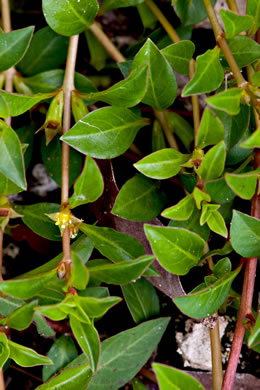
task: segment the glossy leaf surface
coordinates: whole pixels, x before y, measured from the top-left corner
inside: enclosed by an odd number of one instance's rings
[[[157,179],[166,179],[176,175],[181,169],[182,165],[189,159],[189,155],[183,154],[174,149],[170,148],[165,148],[167,149],[162,149],[147,156],[142,159],[135,164],[134,163],[135,168],[145,175],[152,178]]]
[[[239,67],[243,67],[246,66],[260,58],[260,45],[255,41],[248,37],[244,36],[235,36],[227,41],[229,47]],[[224,56],[222,56],[222,63],[224,66],[228,66],[224,58]]]
[[[230,234],[231,238],[231,243],[235,251],[242,256],[247,257],[256,257],[260,255],[260,221],[255,218],[242,213],[234,209],[233,215]]]
[[[220,9],[220,14],[223,21],[226,35],[226,38],[231,38],[243,31],[248,30],[252,27],[254,21],[252,17],[243,15],[238,15],[230,10],[226,10],[222,9],[221,11]]]
[[[149,240],[154,253],[160,263],[166,270],[179,275],[186,275],[190,269],[198,264],[200,258],[205,244],[204,240],[196,234],[187,230],[179,228],[175,228],[157,227],[149,225],[145,225],[144,227],[146,235]]]
[[[208,51],[202,55],[197,57],[197,66],[195,74],[191,81],[183,88],[182,96],[186,96],[203,93],[210,92],[218,88],[222,82],[224,78],[224,72],[219,60],[220,49],[217,46],[213,49]]]
[[[176,220],[185,220],[189,219],[193,211],[194,206],[194,202],[192,194],[188,195],[175,205],[164,210],[161,214],[164,217]]]
[[[240,146],[244,148],[260,148],[260,128],[258,128],[249,138],[242,142]]]
[[[98,4],[97,0],[59,0],[55,5],[55,12],[53,12],[53,0],[43,0],[42,4],[43,8],[43,12],[47,22],[51,28],[59,34],[67,36],[70,36],[78,34],[84,31],[93,21],[98,11]]]
[[[224,141],[222,141],[213,147],[208,151],[203,159],[198,171],[200,176],[201,176],[204,181],[207,181],[216,179],[221,176],[224,170],[226,154]]]
[[[124,108],[110,107],[105,107],[90,113],[78,122],[71,130],[61,137],[61,139],[82,153],[98,158],[113,158],[125,152],[132,143],[139,129],[146,125],[146,120],[140,117],[129,110]]]
[[[203,148],[210,145],[214,145],[224,139],[225,131],[223,126],[219,119],[215,116],[209,108],[205,108],[200,125],[198,134],[197,145],[198,148]]]
[[[195,46],[192,42],[187,40],[187,41],[184,40],[171,45],[161,50],[161,52],[167,59],[170,64],[177,72],[181,74],[186,75],[189,73],[189,63],[193,55],[195,50]]]
[[[225,179],[227,183],[230,187],[236,194],[242,198],[247,200],[251,199],[254,195],[256,188],[257,183],[257,179],[260,173],[260,171],[258,172],[256,171],[252,171],[247,173],[242,174],[228,173],[225,174]]]
[[[203,0],[178,0],[174,1],[174,8],[177,14],[181,20],[183,25],[186,26],[193,25],[200,22],[201,21],[207,17],[207,14],[204,5]],[[215,4],[215,0],[213,0],[212,3]]]
[[[35,300],[31,302],[26,304],[14,311],[5,319],[4,323],[10,328],[12,328],[18,330],[22,330],[27,328],[31,323],[33,319],[34,311],[34,307],[38,304],[37,300]]]
[[[0,70],[1,72],[6,70],[17,64],[22,58],[26,52],[30,43],[32,36],[34,27],[30,26],[32,27],[27,27],[23,29],[12,31],[8,33],[0,35]]]
[[[47,357],[44,356],[37,353],[37,352],[30,348],[25,347],[10,340],[9,339],[8,344],[10,351],[10,358],[11,358],[18,364],[23,367],[30,367],[45,364],[52,364],[52,360]]]
[[[97,165],[93,159],[89,156],[87,156],[85,162],[83,170],[80,176],[76,182],[75,182],[73,195],[69,198],[70,208],[74,208],[81,205],[91,202],[93,202],[99,198],[102,195],[104,187],[103,178],[101,173]]]
[[[216,312],[223,303],[227,297],[232,283],[234,279],[240,271],[240,267],[234,271],[227,274],[218,280],[213,284],[204,289],[199,291],[200,292],[191,293],[185,296],[179,297],[174,298],[173,301],[182,312],[187,315],[194,318],[203,318],[211,315]]]
[[[154,43],[149,38],[134,58],[131,69],[136,69],[141,65],[148,64],[148,89],[142,101],[147,104],[158,110],[162,110],[170,106],[176,98],[177,90],[177,84],[175,76],[169,63]]]
[[[166,199],[158,184],[147,178],[140,175],[136,175],[125,183],[119,192],[112,210],[112,213],[126,219],[136,221],[149,221],[158,215],[164,206]]]
[[[231,115],[236,115],[239,113],[240,109],[240,100],[242,92],[242,90],[237,88],[232,88],[218,94],[205,99],[208,104],[213,107],[217,109],[222,110]]]

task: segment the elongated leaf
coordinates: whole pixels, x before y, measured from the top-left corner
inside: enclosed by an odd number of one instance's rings
[[[160,304],[158,296],[156,291],[152,284],[143,277],[131,283],[121,286],[125,301],[134,320],[137,324],[141,322],[149,319],[155,316],[158,316],[160,312]]]
[[[260,148],[260,128],[258,128],[251,136],[240,144],[241,147],[244,148]]]
[[[98,298],[90,297],[74,296],[73,300],[72,297],[69,301],[68,299],[69,304],[74,302],[77,306],[81,308],[90,318],[98,318],[104,315],[108,310],[121,301],[121,298],[117,297],[112,297]]]
[[[174,8],[177,14],[181,20],[183,25],[186,26],[194,25],[194,24],[198,23],[207,17],[207,14],[204,5],[203,0],[177,0],[172,4],[174,4]],[[216,1],[214,0],[212,1],[213,5],[214,5]]]
[[[84,363],[86,364],[81,364],[75,367],[69,368],[64,370],[58,375],[53,378],[49,381],[42,385],[38,386],[35,390],[49,390],[53,389],[72,390],[77,390],[86,388],[91,380],[92,376],[92,372],[90,367],[88,363]]]
[[[224,72],[219,60],[220,49],[217,46],[213,49],[208,51],[202,55],[197,57],[197,66],[195,74],[191,81],[186,85],[182,92],[182,96],[186,96],[203,93],[210,92],[217,89],[221,84],[224,79]]]
[[[47,22],[51,28],[59,34],[67,36],[70,36],[78,34],[84,31],[93,21],[98,11],[98,4],[97,0],[61,0],[54,5],[52,0],[43,0],[42,4],[43,8],[43,12]]]
[[[232,267],[231,261],[230,261],[228,257],[225,257],[217,262],[213,269],[213,274],[218,278],[223,276],[227,273],[231,271]]]
[[[10,350],[8,346],[8,341],[7,337],[5,333],[1,332],[0,335],[0,368],[2,368],[7,360],[10,354]]]
[[[194,318],[203,318],[211,315],[216,312],[223,303],[227,297],[232,283],[235,278],[238,274],[241,268],[237,268],[236,270],[227,274],[218,280],[213,284],[204,289],[199,291],[200,292],[191,293],[185,296],[179,297],[174,298],[173,301],[182,312],[187,315]]]
[[[252,35],[256,33],[257,29],[260,27],[260,5],[258,1],[259,0],[248,0],[246,13],[254,18],[254,23],[253,27],[250,32]]]
[[[203,179],[205,181],[213,180],[219,177],[223,174],[225,163],[226,154],[224,141],[222,141],[216,145],[209,150],[206,154],[199,168],[199,174]]]
[[[38,334],[46,338],[55,336],[55,332],[54,331],[47,322],[45,318],[39,313],[38,312],[34,312],[33,320],[37,328]]]
[[[90,273],[90,276],[105,283],[110,284],[114,284],[119,285],[124,284],[136,279],[142,275],[145,270],[151,263],[154,259],[154,256],[143,256],[137,259],[129,262],[129,260],[118,262],[114,264],[101,264],[94,262],[93,266],[91,260],[88,264],[88,269]]]
[[[20,299],[17,299],[12,297],[8,297],[0,296],[0,314],[3,316],[7,316],[18,309],[23,306],[26,302]]]
[[[140,4],[144,2],[144,0],[123,0],[125,1],[119,0],[103,0],[101,5],[101,9],[102,13],[105,13],[113,9],[124,7],[134,6]]]
[[[200,210],[204,202],[210,202],[211,200],[211,199],[210,195],[205,192],[201,190],[197,187],[195,187],[193,192],[192,194],[196,204],[197,208]]]
[[[13,129],[4,122],[0,120],[0,153],[1,157],[0,162],[0,172],[18,186],[25,190],[27,186],[26,183],[24,167],[24,162],[22,152],[21,144],[17,135]]]
[[[153,124],[152,137],[152,151],[154,152],[161,149],[166,148],[166,143],[164,134],[162,128],[160,124],[157,120],[154,120]]]
[[[23,215],[22,219],[25,224],[26,225],[37,234],[50,240],[61,240],[60,233],[58,228],[53,221],[52,221],[44,214],[49,214],[54,213],[59,211],[60,207],[58,204],[48,203],[39,203],[35,204],[26,206],[17,206],[16,210],[19,214]]]
[[[70,281],[69,279],[68,285],[71,286],[75,287],[76,289],[83,290],[85,289],[89,279],[89,275],[87,269],[84,265],[80,257],[73,251],[71,253],[72,260],[71,273]]]
[[[167,218],[178,220],[188,220],[191,215],[193,211],[194,205],[193,197],[192,194],[188,195],[175,205],[164,210],[161,214],[163,216]]]
[[[183,164],[188,161],[190,155],[186,155],[181,153],[174,149],[170,148],[165,148],[167,149],[162,149],[147,156],[142,159],[135,164],[134,163],[135,168],[145,175],[152,178],[157,179],[166,179],[176,175],[180,171]]]
[[[88,100],[101,101],[105,102],[114,106],[123,107],[131,107],[137,105],[141,101],[145,94],[147,89],[148,77],[148,68],[147,63],[134,69],[126,79],[119,82],[108,89],[104,91],[100,92],[92,93],[82,96]]]
[[[0,281],[0,290],[6,294],[12,296],[16,298],[26,299],[35,296],[51,279],[55,277],[56,271],[54,268],[54,270],[41,274],[37,275],[27,279],[18,279],[6,281]]]
[[[181,228],[163,227],[158,227],[145,224],[144,229],[153,251],[161,265],[167,270],[178,275],[186,275],[190,269],[198,264],[203,249],[205,245],[205,241],[201,237],[194,233]]]
[[[226,38],[231,38],[243,31],[248,30],[253,26],[254,20],[252,17],[243,15],[238,15],[232,11],[228,10],[221,9],[220,12],[221,17],[223,21],[226,35]]]
[[[130,379],[132,379],[148,359],[160,340],[167,326],[169,319],[167,318],[159,318],[159,319],[148,321],[138,326],[118,334],[104,341],[101,346],[101,357],[98,370],[89,387],[89,390],[116,390],[120,387],[124,386]]]
[[[142,101],[147,104],[158,110],[162,110],[170,106],[176,98],[177,92],[177,84],[175,76],[169,63],[154,43],[149,38],[144,45],[135,56],[131,68],[133,70],[137,68],[141,65],[148,64],[148,89]]]
[[[11,116],[18,116],[22,114],[27,111],[35,105],[41,101],[49,98],[53,96],[51,93],[39,94],[33,96],[29,95],[22,95],[14,93],[9,93],[2,90],[0,92],[1,97],[3,98],[7,105],[8,109],[8,115],[4,112],[0,111],[0,116],[4,118],[6,118],[10,115]]]
[[[197,147],[199,148],[203,148],[209,145],[214,145],[224,139],[225,131],[223,126],[219,119],[215,116],[209,108],[205,108],[200,125],[199,130],[197,142]]]
[[[250,38],[245,36],[235,36],[227,41],[229,47],[239,67],[242,67],[246,66],[260,58],[260,46],[257,42]],[[223,55],[222,54],[221,58],[223,66],[229,67],[228,66],[228,65]]]
[[[87,41],[88,47],[90,54],[90,64],[98,71],[99,71],[105,67],[106,61],[108,57],[108,54],[103,46],[97,39],[90,29],[85,31],[85,36]]]
[[[22,58],[26,52],[30,43],[32,36],[34,28],[32,25],[31,27],[27,27],[23,29],[12,31],[8,33],[0,35],[0,70],[1,72],[6,70],[17,64]]]
[[[18,330],[22,330],[27,328],[31,323],[33,319],[34,312],[34,308],[37,304],[38,302],[39,301],[35,300],[31,302],[26,304],[14,311],[5,319],[4,323],[10,328],[12,328]]]
[[[256,188],[257,183],[257,179],[260,174],[260,171],[251,171],[251,172],[240,174],[230,173],[226,173],[225,175],[225,179],[227,183],[234,192],[239,196],[244,199],[251,199],[254,195]]]
[[[191,144],[194,138],[194,132],[193,127],[191,127],[190,123],[181,116],[174,112],[166,111],[165,114],[168,124],[172,131],[181,141],[185,147],[188,152],[190,151]]]
[[[44,382],[48,380],[54,374],[58,371],[63,368],[71,361],[76,358],[78,354],[77,349],[72,338],[69,336],[63,335],[57,339],[53,344],[50,349],[48,353],[48,357],[53,361],[53,365],[47,365],[43,367],[42,376]]]
[[[219,234],[227,239],[228,233],[224,218],[223,217],[218,211],[214,211],[212,212],[211,212],[207,219],[207,223],[210,229],[216,233]]]
[[[186,75],[189,73],[189,63],[194,53],[195,49],[195,45],[191,41],[187,41],[183,40],[183,41],[178,42],[167,47],[161,50],[161,53],[166,57],[170,64],[178,73]]]
[[[89,225],[83,223],[80,227],[80,230],[89,237],[93,244],[95,248],[99,250],[101,254],[110,259],[114,262],[125,260],[131,260],[136,258],[145,254],[144,249],[140,242],[135,239],[135,238],[116,231],[110,228],[106,228]]]
[[[195,379],[191,376],[183,372],[172,367],[157,363],[153,363],[153,368],[156,374],[159,384],[160,390],[180,390],[184,389],[191,390],[205,390],[203,386]]]
[[[242,213],[234,209],[233,214],[230,233],[231,239],[231,243],[235,251],[242,256],[247,257],[255,257],[260,256],[260,220]]]
[[[17,67],[22,74],[30,76],[37,74],[41,72],[46,71],[57,68],[64,63],[66,57],[68,44],[68,40],[69,39],[55,33],[51,28],[47,26],[37,31],[34,35],[31,42],[30,46],[23,59],[19,63]]]
[[[18,364],[23,367],[30,367],[45,364],[51,364],[53,363],[51,359],[42,355],[38,354],[37,352],[30,348],[25,347],[10,340],[8,340],[8,344],[10,351],[10,358],[11,358]]]
[[[239,114],[240,110],[240,100],[242,92],[242,89],[236,88],[232,88],[211,97],[205,99],[206,102],[211,106],[219,110],[222,110],[231,115],[235,115]]]
[[[126,182],[119,192],[112,210],[112,213],[126,219],[136,221],[149,221],[159,214],[165,204],[166,199],[158,184],[147,178],[138,174]]]
[[[61,139],[82,153],[98,158],[113,158],[125,152],[132,143],[139,129],[147,124],[147,120],[140,117],[129,110],[124,108],[112,107],[104,107],[88,114],[75,125],[71,130],[61,137]]]
[[[97,371],[97,367],[100,354],[100,342],[99,337],[94,325],[90,324],[83,323],[79,321],[72,314],[70,317],[70,325],[73,333],[82,350],[88,358],[90,366],[93,372]]]
[[[248,339],[248,344],[249,348],[251,348],[257,345],[259,345],[260,341],[260,314],[258,313],[256,321],[254,326]]]
[[[76,207],[90,202],[94,202],[96,200],[102,195],[104,187],[103,178],[101,173],[97,165],[93,159],[87,155],[84,168],[81,175],[76,182],[74,187],[74,191],[73,195],[69,199],[70,207],[71,209]]]

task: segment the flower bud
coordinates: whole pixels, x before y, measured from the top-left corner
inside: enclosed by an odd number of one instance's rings
[[[76,123],[77,122],[81,119],[89,112],[85,103],[83,99],[79,97],[77,93],[73,91],[71,96],[72,112],[72,113]]]

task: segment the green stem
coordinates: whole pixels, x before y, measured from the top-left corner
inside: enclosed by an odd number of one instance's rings
[[[154,114],[156,118],[159,122],[163,130],[165,135],[168,142],[171,147],[177,150],[179,150],[177,143],[169,126],[167,120],[163,111],[159,111],[154,109]]]
[[[232,11],[238,14],[239,14],[239,12],[236,2],[236,0],[227,0],[228,6],[230,9]]]
[[[197,95],[192,95],[191,98],[192,102],[193,114],[194,136],[194,143],[195,149],[197,146],[197,141],[200,123],[200,113],[199,100]],[[190,79],[192,79],[195,73],[195,62],[192,58],[189,64],[189,75]]]
[[[74,84],[74,77],[77,53],[78,44],[79,36],[75,35],[70,38],[66,66],[63,86],[64,96],[63,131],[62,129],[62,134],[64,134],[70,129],[71,119],[71,92],[75,89]],[[63,142],[62,145],[62,175],[61,198],[61,207],[64,208],[68,206],[69,202],[69,146]],[[66,283],[70,278],[71,253],[70,251],[70,234],[69,227],[67,227],[64,232],[62,236],[63,252],[63,262],[65,266],[65,275]]]
[[[212,378],[213,390],[221,390],[223,378],[222,367],[221,345],[220,339],[219,322],[218,315],[216,314],[214,315],[218,318],[216,320],[215,327],[209,330],[211,346],[212,371]]]

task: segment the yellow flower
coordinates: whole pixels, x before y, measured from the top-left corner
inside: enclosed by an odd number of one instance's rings
[[[51,219],[52,219],[59,228],[62,236],[66,228],[69,227],[70,233],[70,238],[74,239],[77,235],[79,228],[80,224],[84,221],[81,219],[79,219],[72,215],[72,214],[69,208],[64,208],[66,209],[62,209],[60,212],[49,214],[45,214]]]

